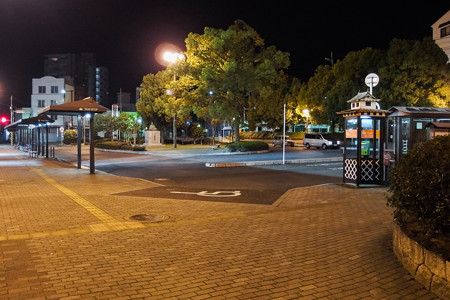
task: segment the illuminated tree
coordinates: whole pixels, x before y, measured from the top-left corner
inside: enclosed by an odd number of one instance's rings
[[[448,75],[448,69],[446,63],[448,58],[440,47],[438,47],[432,39],[428,37],[420,41],[412,41],[395,39],[391,41],[389,49],[386,53],[386,61],[385,66],[380,68],[380,97],[390,105],[419,106],[442,106],[449,101],[450,95],[448,92],[448,78],[446,81],[446,72]]]
[[[187,81],[191,87],[195,87],[197,97],[190,98],[198,113],[208,115],[212,119],[223,118],[235,127],[236,141],[239,141],[239,129],[245,109],[252,107],[259,107],[262,113],[267,112],[266,107],[283,100],[283,96],[280,92],[280,80],[283,76],[282,70],[287,68],[290,63],[288,53],[279,51],[273,46],[265,47],[264,41],[255,30],[242,21],[238,20],[226,30],[205,27],[203,35],[190,33],[186,41],[186,52],[187,62],[190,67]],[[212,95],[208,94],[209,90],[213,91]]]

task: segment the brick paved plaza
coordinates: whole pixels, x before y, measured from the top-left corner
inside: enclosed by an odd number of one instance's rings
[[[416,282],[402,267],[392,252],[392,210],[385,205],[386,188],[354,189],[335,184],[329,184],[290,190],[271,206],[124,196],[124,192],[157,187],[157,183],[100,173],[89,174],[89,170],[77,169],[70,165],[50,159],[30,158],[24,153],[7,146],[0,146],[0,299],[437,299]],[[130,217],[142,214],[163,218],[161,223],[133,221]]]

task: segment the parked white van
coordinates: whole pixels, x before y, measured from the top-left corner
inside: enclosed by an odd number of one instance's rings
[[[303,141],[303,145],[305,145],[307,149],[311,149],[309,148],[314,147],[325,149],[330,148],[336,148],[340,147],[342,143],[341,141],[328,139],[321,134],[317,133],[305,133]]]

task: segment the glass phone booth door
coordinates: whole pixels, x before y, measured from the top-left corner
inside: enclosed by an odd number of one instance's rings
[[[345,123],[344,165],[343,179],[345,183],[352,183],[358,186],[362,184],[382,184],[384,179],[383,176],[383,148],[381,136],[383,129],[382,118],[378,118],[364,115],[362,116],[346,118]]]

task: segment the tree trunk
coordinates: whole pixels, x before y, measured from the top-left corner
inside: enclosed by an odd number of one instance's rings
[[[236,143],[240,142],[239,126],[239,123],[238,123],[236,124],[235,125],[235,141]]]
[[[212,131],[212,145],[216,144],[215,143],[216,126],[215,128],[215,126],[211,124],[212,126],[211,125]]]

